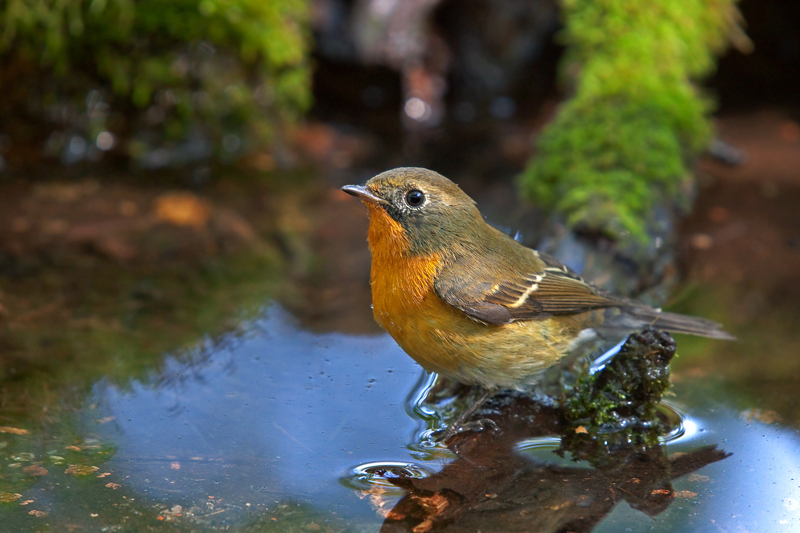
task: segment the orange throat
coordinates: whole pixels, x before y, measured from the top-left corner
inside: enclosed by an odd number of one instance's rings
[[[433,290],[434,280],[439,268],[440,256],[437,254],[425,256],[411,254],[409,242],[405,231],[399,223],[390,217],[382,207],[372,204],[368,204],[370,219],[368,239],[372,255],[371,276],[373,311],[376,321],[397,340],[410,331],[403,331],[409,323],[432,306],[442,305]]]

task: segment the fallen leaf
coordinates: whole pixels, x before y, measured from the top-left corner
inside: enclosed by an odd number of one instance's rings
[[[587,429],[583,426],[579,426],[573,431],[577,434],[588,434],[588,433]]]
[[[108,488],[115,490],[121,487],[121,485],[116,483],[110,482],[105,485]]]
[[[72,474],[76,476],[83,476],[91,474],[100,469],[96,466],[80,465],[70,465],[65,471],[65,473]]]
[[[179,462],[173,462],[172,464],[171,462],[170,468],[174,470],[180,470],[181,467]]]
[[[46,516],[49,513],[42,511],[36,510],[32,510],[27,514],[32,515],[38,517]]]
[[[740,416],[743,420],[748,421],[756,420],[765,424],[772,424],[782,420],[780,415],[775,410],[751,408],[743,411]]]
[[[165,193],[156,199],[154,209],[156,217],[161,221],[167,222],[177,226],[201,228],[207,225],[211,213],[211,209],[208,203],[195,195],[188,193]]]
[[[685,498],[689,499],[694,498],[698,495],[696,494],[698,493],[686,490],[681,490],[683,491],[679,491],[675,492],[675,497]]]
[[[33,476],[41,476],[48,475],[49,471],[41,466],[37,465],[31,465],[23,468],[22,471]]]
[[[7,503],[15,501],[20,498],[21,498],[21,494],[17,493],[2,492],[1,494],[0,492],[0,503]]]
[[[81,448],[77,446],[73,445],[69,445],[65,447],[65,449],[75,451],[81,451]]]
[[[25,429],[17,428],[6,426],[0,426],[0,433],[7,433],[11,434],[22,435],[29,434],[29,431]]]

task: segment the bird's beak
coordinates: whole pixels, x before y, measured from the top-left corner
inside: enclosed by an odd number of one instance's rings
[[[376,195],[371,191],[365,187],[360,185],[347,185],[342,187],[343,191],[366,202],[370,202],[376,204],[389,204],[386,200]]]

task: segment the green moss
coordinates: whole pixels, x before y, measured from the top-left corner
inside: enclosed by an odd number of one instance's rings
[[[670,373],[669,364],[675,354],[675,341],[665,333],[647,327],[642,333],[631,335],[617,354],[600,370],[594,373],[584,372],[561,402],[562,425],[565,429],[562,434],[561,454],[568,451],[577,459],[587,460],[599,466],[621,449],[632,450],[656,446],[663,429],[659,421],[658,407],[663,396],[670,386]]]
[[[565,26],[561,38],[568,49],[562,67],[566,73],[577,73],[574,96],[564,103],[555,118],[538,139],[538,153],[522,175],[521,186],[526,197],[540,205],[564,213],[570,226],[584,225],[619,239],[628,233],[643,240],[649,212],[666,196],[678,207],[688,207],[691,176],[688,164],[708,142],[712,132],[707,116],[713,105],[693,85],[691,80],[712,70],[714,53],[722,49],[730,32],[736,30],[734,0],[707,2],[700,0],[561,0]]]
[[[82,120],[72,120],[69,126],[91,138],[101,130],[110,130],[121,137],[146,130],[151,143],[169,142],[199,128],[214,142],[231,133],[241,136],[245,143],[268,144],[285,121],[290,121],[310,105],[309,31],[309,3],[305,0],[175,0],[168,2],[153,0],[75,0],[31,2],[24,0],[0,0],[0,86],[7,95],[13,92],[19,99],[7,98],[0,108],[0,115],[13,116],[20,108],[33,111],[34,119],[52,120],[51,105],[70,106]],[[111,106],[108,111],[96,112],[98,102]]]

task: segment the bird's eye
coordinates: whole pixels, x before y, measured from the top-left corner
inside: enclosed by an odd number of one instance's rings
[[[417,207],[423,204],[425,200],[425,196],[423,192],[415,189],[408,192],[405,197],[405,200],[408,205],[412,207]]]

